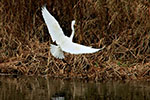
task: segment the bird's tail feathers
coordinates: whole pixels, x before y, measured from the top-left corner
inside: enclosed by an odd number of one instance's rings
[[[65,59],[64,54],[60,47],[55,45],[51,44],[50,51],[53,56],[60,59],[64,59],[64,57]]]

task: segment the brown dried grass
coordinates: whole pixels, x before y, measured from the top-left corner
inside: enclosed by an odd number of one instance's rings
[[[93,0],[76,0],[72,1],[58,0],[40,0],[27,0],[29,1],[21,0],[22,1],[14,0],[1,0],[0,3],[0,57],[0,72],[3,73],[33,75],[46,75],[70,78],[76,77],[80,78],[100,80],[111,79],[139,79],[144,78],[148,79],[150,74],[150,63],[149,65],[150,57],[150,5],[149,1],[137,0],[132,1],[128,0],[120,0],[122,1],[114,0],[109,1]],[[102,51],[94,54],[86,55],[77,55],[65,54],[66,56],[65,60],[60,60],[53,57],[52,56],[49,51],[49,47],[51,40],[45,24],[42,17],[41,12],[41,5],[47,4],[48,9],[55,17],[59,22],[65,34],[69,36],[71,32],[70,25],[71,22],[74,18],[76,20],[75,33],[74,41],[86,45],[96,47],[102,47],[106,44],[106,48]]]

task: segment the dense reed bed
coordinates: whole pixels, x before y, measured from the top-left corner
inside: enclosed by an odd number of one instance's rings
[[[150,9],[150,2],[146,0],[113,0],[109,1],[95,0],[54,0],[19,0],[1,0],[0,3],[0,73],[10,74],[37,75],[46,75],[65,78],[78,78],[98,80],[121,79],[119,80],[134,79],[144,79],[149,80],[150,76]],[[60,60],[53,57],[50,53],[50,46],[49,46],[52,42],[45,24],[41,14],[41,8],[45,3],[48,9],[58,21],[66,35],[70,37],[71,29],[70,24],[73,19],[77,20],[76,21],[74,42],[98,48],[105,46],[107,47],[105,49],[97,53],[85,55],[74,55],[65,53],[66,58],[64,60]]]

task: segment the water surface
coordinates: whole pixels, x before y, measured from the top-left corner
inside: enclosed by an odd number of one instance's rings
[[[89,82],[85,82],[74,80],[70,81],[57,79],[53,79],[46,77],[38,77],[12,76],[0,76],[0,100],[150,100],[150,83],[148,82],[109,82],[103,83]]]

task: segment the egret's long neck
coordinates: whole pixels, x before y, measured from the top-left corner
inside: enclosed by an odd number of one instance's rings
[[[70,37],[71,39],[72,40],[73,40],[74,32],[74,28],[75,20],[73,20],[71,24],[72,33]]]

